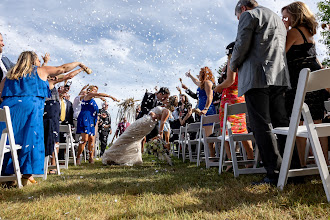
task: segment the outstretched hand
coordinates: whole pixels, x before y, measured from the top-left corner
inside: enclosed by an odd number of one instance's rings
[[[45,53],[45,56],[42,56],[42,58],[45,64],[46,63],[50,60],[50,54],[49,53]]]

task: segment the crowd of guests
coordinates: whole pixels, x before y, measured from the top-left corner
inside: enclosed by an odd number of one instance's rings
[[[195,78],[189,70],[186,75],[197,87],[196,93],[187,88],[180,77],[181,86],[188,95],[183,94],[178,86],[179,96],[170,96],[169,88],[163,87],[153,93],[146,92],[136,116],[137,121],[130,125],[126,118],[122,118],[115,133],[118,138],[111,148],[106,150],[108,135],[112,133],[110,116],[107,111],[108,103],[105,98],[117,99],[105,93],[99,93],[97,85],[85,85],[72,104],[69,99],[70,86],[67,82],[82,71],[90,73],[90,69],[80,62],[67,63],[57,67],[48,66],[49,54],[44,55],[42,66],[35,52],[26,51],[21,54],[15,64],[2,54],[3,39],[0,33],[1,74],[3,79],[0,86],[2,102],[0,107],[9,106],[11,113],[16,142],[23,147],[19,155],[21,171],[27,183],[36,183],[31,174],[43,174],[44,155],[51,155],[54,159],[54,150],[61,140],[59,124],[71,124],[80,136],[77,158],[77,164],[81,164],[81,154],[88,142],[89,163],[94,163],[95,133],[99,133],[102,159],[105,164],[138,164],[142,162],[141,154],[145,142],[155,138],[163,138],[169,151],[170,135],[171,129],[177,129],[181,126],[199,121],[201,115],[220,114],[219,122],[222,127],[225,104],[246,103],[251,125],[248,129],[245,114],[233,116],[229,118],[234,133],[247,133],[249,129],[253,131],[267,175],[257,184],[264,183],[276,184],[281,163],[286,137],[278,135],[276,139],[270,128],[288,126],[298,81],[300,70],[307,67],[313,71],[323,68],[316,57],[314,37],[318,25],[314,16],[304,2],[294,2],[282,8],[282,19],[269,9],[261,6],[254,0],[239,0],[235,9],[235,14],[239,22],[236,40],[226,47],[228,58],[226,66],[222,71],[224,79],[216,84],[215,78],[210,68],[206,66],[200,69],[199,73]],[[325,116],[324,102],[330,96],[325,89],[307,94],[305,102],[309,105],[314,122],[319,124]],[[306,139],[296,138],[297,147],[292,159],[291,167],[297,168],[306,166],[304,156]],[[253,147],[251,141],[242,141],[249,160],[253,158]],[[13,167],[9,156],[1,173],[13,174]],[[325,158],[328,163],[328,140],[324,137],[321,142]],[[213,133],[213,124],[203,124],[207,137]],[[208,147],[211,157],[215,156],[215,145],[210,143]],[[95,98],[103,99],[102,109],[98,109]],[[187,96],[197,100],[197,105],[193,107]],[[227,158],[231,158],[228,142],[226,146]],[[64,81],[64,86],[56,87],[55,85]],[[2,123],[0,129],[4,129]]]

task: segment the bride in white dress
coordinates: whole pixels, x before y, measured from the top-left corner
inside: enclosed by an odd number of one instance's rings
[[[142,164],[141,142],[144,136],[150,133],[156,125],[158,120],[160,120],[159,138],[163,138],[163,133],[164,125],[170,114],[174,109],[176,103],[176,99],[172,96],[168,99],[163,101],[164,107],[158,106],[150,110],[149,114],[148,114],[132,123],[125,131],[115,142],[109,149],[104,152],[102,159],[103,164],[115,164],[131,166],[134,165]]]

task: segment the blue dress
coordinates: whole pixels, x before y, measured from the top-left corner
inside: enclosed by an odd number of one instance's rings
[[[82,100],[81,106],[81,110],[77,119],[77,129],[76,133],[79,134],[84,133],[95,136],[95,126],[97,122],[98,110],[99,112],[98,107],[94,99],[93,99],[85,101],[86,100]]]
[[[43,118],[45,98],[50,96],[49,84],[48,81],[43,81],[39,76],[37,72],[37,66],[34,66],[30,76],[28,73],[28,75],[17,80],[12,80],[6,79],[2,94],[3,101],[0,106],[0,109],[7,105],[10,109],[10,112],[15,140],[16,144],[23,146],[18,156],[21,172],[23,174],[44,174],[44,162],[45,154],[44,139]],[[5,172],[7,174],[12,174],[14,173],[12,161],[9,154],[9,160]],[[5,128],[5,124],[3,121],[0,125],[0,132]]]
[[[202,111],[205,107],[207,101],[207,97],[206,92],[205,90],[200,88],[199,86],[197,90],[198,100],[198,109],[200,109]],[[212,115],[216,114],[215,106],[213,104],[213,99],[211,103],[211,104],[206,114],[207,115]],[[213,125],[211,124],[204,124],[204,126]]]

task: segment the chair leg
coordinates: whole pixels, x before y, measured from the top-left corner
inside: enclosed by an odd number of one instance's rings
[[[56,148],[58,147],[55,147],[55,154],[54,152],[55,157],[55,161],[57,170],[57,174],[60,175],[61,175],[60,170],[59,162],[58,158],[57,149]]]
[[[221,141],[220,149],[220,153],[219,166],[219,174],[221,174],[223,170],[224,158],[224,153],[225,153],[224,149],[224,145],[225,141]]]
[[[238,177],[239,175],[238,165],[237,161],[236,152],[235,148],[236,144],[232,138],[232,135],[229,135],[230,139],[229,141],[231,156],[232,160],[232,164],[234,173],[234,177]]]
[[[49,156],[46,156],[44,162],[44,171],[43,180],[47,180],[48,170]]]

